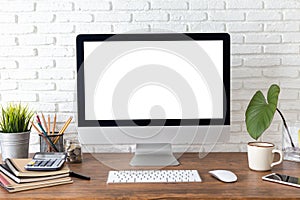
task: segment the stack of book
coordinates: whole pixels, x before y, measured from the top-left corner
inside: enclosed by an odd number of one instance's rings
[[[6,159],[5,164],[0,164],[0,185],[9,192],[15,192],[33,189],[65,184],[71,183],[73,182],[69,175],[70,171],[68,167],[66,166],[59,170],[55,171],[27,171],[24,166],[33,159],[30,158],[28,159]]]

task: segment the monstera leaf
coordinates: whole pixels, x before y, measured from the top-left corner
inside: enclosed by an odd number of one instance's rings
[[[257,140],[262,134],[270,125],[272,121],[277,108],[278,98],[280,91],[280,89],[278,85],[275,84],[271,85],[268,91],[267,98],[267,102],[266,99],[261,91],[257,91],[253,97],[252,98],[248,106],[245,114],[247,130],[250,135],[253,139]]]

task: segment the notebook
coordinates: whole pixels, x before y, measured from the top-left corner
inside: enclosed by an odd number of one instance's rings
[[[17,177],[10,169],[6,164],[0,164],[0,171],[13,180],[17,183],[24,183],[40,181],[49,180],[59,178],[68,177],[69,175],[69,173],[54,175],[49,176],[35,177]]]
[[[14,193],[12,192],[17,192],[21,191],[34,189],[48,187],[58,185],[73,183],[72,179],[69,177],[60,178],[49,180],[35,182],[18,184],[19,183],[16,183],[4,174],[5,173],[0,172],[0,186],[1,186],[9,192]]]
[[[24,167],[26,164],[32,160],[31,158],[25,159],[17,159],[11,158],[13,159],[7,158],[5,161],[6,164],[9,169],[18,177],[39,177],[56,175],[69,173],[70,171],[70,169],[65,165],[62,169],[55,171],[27,171]]]

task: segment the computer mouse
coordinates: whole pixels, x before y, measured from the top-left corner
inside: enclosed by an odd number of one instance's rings
[[[209,175],[210,174],[214,177],[223,182],[228,183],[234,182],[237,181],[237,177],[233,172],[226,170],[211,170],[213,171],[209,171]]]

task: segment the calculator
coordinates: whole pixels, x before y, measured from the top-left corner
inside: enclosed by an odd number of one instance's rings
[[[39,153],[35,153],[35,154],[30,162],[25,165],[25,169],[31,171],[53,171],[61,169],[65,162],[67,156],[66,153],[60,152],[37,152]]]

